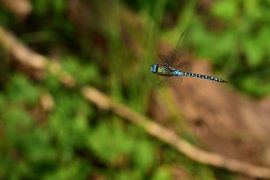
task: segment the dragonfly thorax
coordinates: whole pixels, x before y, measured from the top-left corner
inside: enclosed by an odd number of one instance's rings
[[[156,64],[151,65],[151,70],[153,73],[157,73],[159,64],[156,63]]]

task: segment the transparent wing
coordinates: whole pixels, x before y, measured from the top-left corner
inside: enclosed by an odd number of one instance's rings
[[[174,68],[179,69],[177,70],[188,72],[192,72],[191,63],[184,57],[187,53],[188,51],[191,38],[191,36],[190,31],[186,31],[184,32],[183,32],[178,41],[176,46],[173,51],[170,55],[169,58],[161,54],[158,55],[162,62],[162,63],[167,64],[171,67]],[[169,76],[171,77],[166,77],[157,85],[160,86],[167,85],[176,86],[181,84],[183,80],[182,77],[178,76]]]
[[[178,69],[182,71],[189,71],[191,70],[191,66],[189,62],[188,61],[184,61],[183,57],[186,55],[189,48],[190,41],[191,39],[191,35],[190,31],[187,31],[183,32],[178,41],[176,46],[173,51],[170,55],[168,59],[168,63],[169,65]]]
[[[161,54],[158,55],[160,59],[162,62],[163,63],[168,64],[169,62],[167,57]]]
[[[172,76],[170,77],[166,77],[162,79],[158,85],[160,87],[168,85],[171,86],[176,86],[181,84],[183,80],[180,76]]]
[[[185,62],[180,62],[177,66],[173,67],[181,71],[188,72],[192,72],[192,67],[190,62],[188,61],[183,61]]]
[[[183,80],[181,76],[172,76],[168,78],[167,83],[171,86],[177,86],[181,84]]]

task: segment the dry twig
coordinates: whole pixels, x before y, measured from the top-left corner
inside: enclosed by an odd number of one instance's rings
[[[2,0],[3,5],[9,9],[19,18],[24,18],[29,14],[30,14],[32,10],[32,6],[30,2],[28,1],[30,0]]]
[[[81,91],[86,99],[96,104],[99,108],[107,110],[110,109],[117,114],[139,126],[145,129],[148,133],[157,138],[169,144],[188,157],[198,162],[199,162],[228,170],[245,174],[253,177],[264,178],[270,178],[270,170],[264,167],[260,167],[251,165],[247,163],[241,162],[233,159],[227,158],[217,154],[207,152],[199,149],[179,137],[175,134],[147,118],[135,112],[129,108],[123,105],[116,103],[111,100],[105,95],[100,92],[94,88],[90,87],[86,87]]]
[[[204,151],[192,145],[167,129],[161,126],[147,118],[135,112],[129,108],[125,106],[112,101],[111,99],[94,88],[92,87],[86,87],[82,89],[82,93],[85,98],[91,102],[97,105],[100,109],[111,110],[117,114],[137,125],[153,136],[169,144],[188,157],[195,161],[221,168],[235,172],[241,173],[250,176],[260,178],[265,178],[270,179],[270,171],[268,168],[255,166],[233,159],[227,158],[217,154]],[[45,71],[48,63],[48,59],[32,51],[23,44],[13,36],[0,27],[0,42],[6,49],[10,53],[16,58],[16,60],[24,65],[32,68],[36,70]],[[55,75],[63,74],[60,67],[56,72],[52,71],[49,71]],[[71,76],[65,73],[64,74],[73,80],[75,85],[75,79]],[[59,76],[62,83],[66,84],[65,80],[61,79],[61,76]]]

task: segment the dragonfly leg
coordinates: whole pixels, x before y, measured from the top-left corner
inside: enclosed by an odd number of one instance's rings
[[[167,81],[168,78],[166,77],[161,80],[163,81],[159,81],[161,82],[157,85],[159,86]]]

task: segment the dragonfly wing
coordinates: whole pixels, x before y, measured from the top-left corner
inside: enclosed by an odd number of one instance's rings
[[[167,64],[169,63],[168,58],[165,56],[161,54],[158,55],[160,59],[162,62],[162,63]]]
[[[181,70],[179,71],[191,72],[191,63],[188,61],[184,61],[183,58],[187,53],[189,46],[191,38],[190,31],[185,31],[180,37],[178,41],[176,46],[173,51],[168,58],[165,56],[161,54],[158,55],[161,60],[163,64],[167,65],[172,71],[175,67],[175,69]],[[161,85],[168,84],[172,86],[180,85],[182,81],[182,77],[178,76],[169,76],[171,77],[166,77],[159,83],[159,87]]]
[[[183,80],[182,77],[178,76],[172,76],[168,78],[167,83],[171,86],[177,86],[181,84]]]
[[[181,84],[183,79],[179,76],[169,76],[171,77],[166,77],[162,79],[158,85],[159,87],[167,85],[172,86],[176,86]]]
[[[183,61],[185,62],[180,62],[175,68],[181,71],[188,72],[192,72],[192,67],[190,62],[188,61]]]
[[[180,61],[183,61],[183,56],[185,56],[189,48],[190,41],[191,39],[191,35],[190,31],[186,31],[182,33],[178,41],[176,46],[173,51],[170,55],[168,59],[168,64],[172,66],[173,67],[177,67],[179,68],[181,64],[184,65],[186,63],[182,64],[183,62]],[[186,71],[183,66],[182,70],[184,70]],[[185,66],[186,68],[189,66]]]

